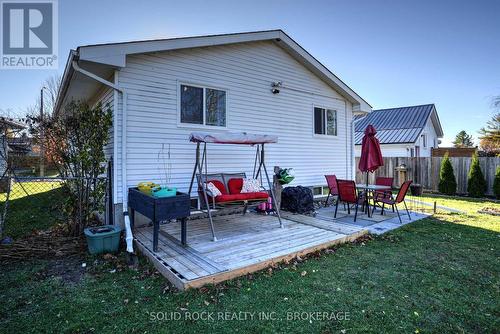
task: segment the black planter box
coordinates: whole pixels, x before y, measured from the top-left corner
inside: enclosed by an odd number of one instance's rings
[[[133,228],[134,216],[136,211],[152,220],[154,229],[153,234],[153,249],[156,253],[157,249],[159,228],[159,222],[164,220],[179,219],[181,220],[181,243],[186,246],[186,237],[187,233],[186,228],[186,218],[190,216],[190,196],[185,193],[177,192],[176,196],[160,198],[158,198],[142,193],[136,188],[129,188],[128,199],[128,205],[131,211],[130,217]]]
[[[411,184],[410,187],[410,191],[413,197],[414,196],[421,196],[422,194],[423,189],[422,185],[418,184]]]

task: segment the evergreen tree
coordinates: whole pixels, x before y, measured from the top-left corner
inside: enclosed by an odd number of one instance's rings
[[[494,180],[493,187],[493,191],[497,199],[500,199],[500,166],[498,166],[496,170],[495,178]]]
[[[476,197],[483,197],[487,189],[487,184],[481,169],[478,158],[477,153],[473,153],[472,160],[468,176],[467,189],[469,196]]]
[[[472,136],[466,133],[466,131],[462,130],[457,134],[453,143],[455,147],[460,148],[473,147],[474,145],[473,146]]]
[[[492,117],[492,119],[487,122],[486,126],[479,131],[480,135],[480,145],[482,150],[486,152],[488,156],[500,156],[500,113],[498,113]],[[498,104],[500,107],[500,97],[498,100]]]
[[[453,195],[456,193],[456,189],[457,185],[452,165],[447,151],[441,163],[440,172],[440,178],[438,188],[441,193],[449,195]]]

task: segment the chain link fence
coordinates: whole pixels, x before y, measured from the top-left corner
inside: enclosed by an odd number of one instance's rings
[[[90,193],[97,188],[102,189],[105,195],[96,201],[91,198],[92,210],[99,214],[99,219],[108,223],[109,217],[105,214],[110,192],[107,178],[88,179],[84,178],[65,178],[57,177],[4,177],[0,185],[0,213],[4,221],[3,235],[15,238],[27,235],[36,230],[44,230],[57,224],[66,223],[71,219],[76,219],[74,214],[72,218],[68,206],[69,192],[76,191],[78,187],[88,188]]]

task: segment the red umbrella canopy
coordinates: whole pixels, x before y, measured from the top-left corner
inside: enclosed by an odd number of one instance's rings
[[[383,166],[383,159],[380,147],[379,140],[375,137],[376,131],[374,127],[370,123],[365,130],[364,135],[362,142],[361,155],[360,160],[358,166],[359,170],[363,172],[374,172],[379,166]]]

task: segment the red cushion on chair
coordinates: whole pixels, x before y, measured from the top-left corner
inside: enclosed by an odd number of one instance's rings
[[[231,194],[225,194],[217,196],[215,199],[216,202],[228,202],[237,201],[252,200],[263,199],[267,199],[269,196],[267,192],[253,192],[255,193]]]
[[[217,180],[210,180],[206,183],[212,183],[224,196],[224,194],[228,194],[224,184],[221,181]]]
[[[229,194],[240,194],[242,189],[243,183],[243,178],[233,178],[228,181]]]

